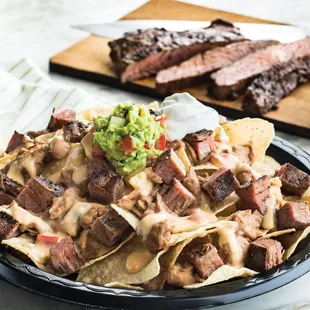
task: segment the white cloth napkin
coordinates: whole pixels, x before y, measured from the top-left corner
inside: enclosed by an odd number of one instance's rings
[[[103,106],[99,100],[94,98],[85,91],[78,88],[72,88],[58,85],[48,78],[34,63],[29,60],[24,58],[11,66],[7,71],[0,69],[0,136],[10,137],[14,130],[22,133],[28,130],[38,130],[46,127],[52,111],[53,107],[60,107],[73,108],[77,110],[81,110],[90,107]]]

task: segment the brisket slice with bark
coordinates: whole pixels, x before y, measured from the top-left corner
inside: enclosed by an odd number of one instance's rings
[[[19,234],[19,223],[15,220],[9,215],[3,212],[0,212],[0,243],[2,240],[9,239],[15,237]]]
[[[273,109],[280,100],[288,95],[296,88],[300,85],[310,80],[310,56],[291,60],[285,63],[276,65],[264,73],[254,80],[246,91],[242,106],[244,110],[256,114],[264,114]]]
[[[234,43],[198,54],[180,64],[158,72],[156,79],[156,88],[159,93],[171,93],[177,90],[197,85],[206,81],[207,77],[213,72],[231,64],[250,53],[267,46],[276,44],[279,42],[269,40],[271,41],[245,41]]]
[[[13,135],[12,135],[8,144],[5,152],[8,153],[12,152],[13,151],[22,145],[24,140],[24,135],[19,133],[16,131],[14,131]]]
[[[310,54],[310,38],[305,38],[305,39],[291,43],[274,45],[259,50],[246,56],[230,65],[216,72],[211,75],[211,81],[209,89],[209,94],[219,100],[230,99],[234,99],[243,94],[252,81],[258,76],[271,68],[275,65],[306,56]]]
[[[185,60],[197,54],[218,46],[223,46],[231,43],[245,40],[238,29],[231,24],[216,20],[208,28],[196,30],[189,30],[180,32],[174,31],[168,31],[163,28],[154,28],[127,33],[121,38],[108,43],[111,49],[110,56],[115,66],[122,83],[150,76],[155,74],[161,70],[180,63]]]

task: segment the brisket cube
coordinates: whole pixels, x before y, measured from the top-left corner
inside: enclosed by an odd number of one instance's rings
[[[72,122],[76,119],[76,113],[75,111],[71,109],[55,108],[54,108],[51,116],[50,121],[48,125],[48,129],[52,131],[55,131],[62,128],[65,124]]]
[[[224,264],[218,253],[217,248],[210,243],[199,243],[201,244],[196,244],[192,246],[190,245],[186,247],[181,255],[181,259],[185,261],[189,262],[194,266],[195,270],[201,278],[205,279],[209,277],[213,272]]]
[[[0,191],[0,206],[6,205],[10,205],[15,198],[15,197],[6,193],[2,191]]]
[[[299,202],[288,202],[277,211],[277,223],[278,229],[284,229],[291,228],[300,229],[304,229],[308,226],[310,226],[310,214],[309,207],[307,203]]]
[[[212,131],[204,129],[195,133],[189,134],[186,135],[184,139],[192,146],[195,151],[198,161],[202,161],[207,158],[208,155],[214,150],[215,150],[215,144],[214,140],[213,131]]]
[[[246,260],[245,266],[250,269],[261,272],[268,270],[282,263],[282,246],[280,242],[272,239],[258,239],[250,244]]]
[[[282,165],[278,173],[278,175],[282,183],[282,189],[289,193],[295,194],[299,196],[302,196],[305,191],[309,188],[310,184],[310,176],[306,173],[300,170],[294,166],[288,163]]]
[[[53,245],[50,249],[51,263],[53,268],[57,273],[64,274],[70,274],[78,270],[83,266],[84,260],[81,253],[79,246],[75,244],[71,237],[65,237],[59,242],[55,245]]]
[[[19,223],[15,220],[9,215],[3,212],[0,212],[0,242],[3,240],[12,238],[18,235],[19,231]]]
[[[75,143],[80,142],[82,139],[86,134],[85,129],[86,131],[87,126],[83,123],[79,121],[75,121],[67,123],[64,126],[64,140],[68,142]]]
[[[16,182],[10,178],[4,173],[0,171],[0,189],[5,193],[10,195],[14,197],[17,197],[21,191],[22,189],[22,187]]]
[[[63,195],[65,189],[61,185],[57,184],[50,180],[43,177],[34,177],[29,180],[24,188],[18,196],[16,202],[22,207],[28,210],[32,211],[36,213],[42,212],[51,206],[53,202],[53,198],[58,197]]]
[[[268,177],[264,176],[249,184],[239,188],[236,190],[236,194],[241,198],[241,201],[237,204],[237,208],[242,210],[246,209],[250,209],[253,211],[257,210],[259,212],[264,215],[267,208],[266,201],[270,195]]]
[[[97,217],[93,223],[90,228],[90,233],[95,240],[99,243],[107,247],[115,246],[122,238],[126,233],[130,231],[130,226],[114,209],[110,207],[106,207],[102,213],[104,214],[99,217]]]
[[[242,145],[234,145],[232,148],[232,153],[239,159],[241,163],[250,165],[254,164],[256,156],[256,152],[253,146],[253,144],[251,140],[249,143]]]
[[[162,179],[164,183],[169,184],[173,181],[174,177],[175,178],[179,180],[183,180],[186,174],[185,168],[183,163],[172,149],[168,149],[160,155],[156,160],[153,165],[153,169]]]
[[[213,199],[216,204],[218,204],[222,201],[229,195],[238,188],[239,188],[239,184],[237,180],[231,170],[224,167],[223,167],[219,169],[209,177],[203,185],[202,188],[207,191],[207,192],[212,199]]]
[[[23,144],[24,136],[24,135],[19,133],[16,131],[15,130],[8,144],[5,152],[8,153],[12,152],[13,151],[19,147]]]
[[[122,196],[124,188],[124,184],[123,177],[117,174],[113,171],[109,169],[104,168],[100,169],[94,171],[91,177],[91,179],[88,185],[90,196],[94,199],[107,204],[117,201]]]
[[[252,210],[243,210],[237,212],[233,214],[232,219],[234,221],[238,224],[238,234],[242,235],[245,237],[253,240],[257,238],[261,235],[261,233],[259,229],[262,223],[263,217],[259,212],[255,210],[252,214]]]
[[[145,246],[146,246],[151,253],[156,253],[168,247],[171,237],[171,233],[168,225],[168,221],[166,219],[165,221],[159,222],[154,224],[151,228],[145,240],[143,241]]]
[[[165,193],[162,197],[163,201],[171,211],[175,212],[176,214],[180,216],[186,213],[187,209],[193,204],[196,199],[194,195],[187,189],[176,179],[174,179],[172,186],[169,191]]]

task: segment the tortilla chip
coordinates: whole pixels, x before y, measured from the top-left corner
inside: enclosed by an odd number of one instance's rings
[[[1,242],[2,244],[10,247],[24,254],[31,259],[31,260],[39,269],[47,271],[45,270],[47,269],[44,265],[50,256],[49,247],[42,247],[35,244],[35,238],[32,237],[26,234],[24,234],[18,237],[5,240]]]
[[[191,167],[191,163],[189,158],[184,148],[182,146],[178,148],[174,151],[183,163],[186,171],[187,173]]]
[[[226,209],[230,208],[231,210],[235,212],[235,208],[233,208],[236,203],[240,198],[237,196],[235,192],[233,192],[228,196],[218,205],[214,208],[212,208],[216,215],[219,213],[221,213]]]
[[[254,146],[256,150],[257,155],[256,160],[258,162],[263,162],[266,151],[270,144],[275,134],[274,128],[273,124],[269,122],[262,119],[256,118],[245,118],[223,124],[222,126],[230,140],[230,144],[235,145],[240,145],[245,144],[252,140]]]
[[[106,287],[110,287],[122,289],[141,290],[145,290],[143,288],[139,286],[135,286],[121,283],[122,282],[112,282],[104,285]]]
[[[288,248],[285,251],[283,255],[283,260],[287,260],[295,251],[298,245],[301,241],[307,237],[310,232],[310,226],[308,227],[302,231],[298,231],[294,234],[300,235],[299,236],[295,242]]]
[[[269,231],[264,231],[263,234],[264,235],[260,238],[264,238],[264,239],[276,237],[287,234],[291,233],[296,231],[296,229],[292,228],[288,229],[278,231],[275,231],[270,233],[266,233]]]
[[[162,251],[157,254],[152,254],[152,260],[141,270],[135,273],[128,273],[126,269],[126,259],[132,252],[138,249],[145,248],[141,239],[137,236],[135,236],[118,251],[117,251],[105,258],[87,267],[81,269],[77,280],[83,282],[99,285],[104,285],[113,282],[119,282],[123,284],[127,284],[132,285],[144,283],[159,275],[160,270],[159,257],[166,251]]]
[[[212,172],[212,173],[216,171],[217,169],[218,171],[218,167],[217,167],[210,162],[208,162],[206,163],[194,166],[193,169],[197,172],[203,171],[206,172]]]
[[[213,284],[220,282],[226,281],[233,278],[240,277],[248,277],[253,276],[258,274],[258,272],[252,270],[244,267],[242,268],[237,268],[227,265],[223,265],[211,274],[208,278],[208,279],[201,283],[197,283],[185,286],[184,287],[184,288],[189,289],[193,289]]]
[[[310,207],[310,187],[309,187],[306,192],[302,195],[301,199],[306,202],[307,202]]]

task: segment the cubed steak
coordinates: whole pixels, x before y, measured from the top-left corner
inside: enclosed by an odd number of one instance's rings
[[[201,130],[195,133],[187,134],[184,139],[186,141],[191,145],[195,152],[198,161],[202,161],[205,160],[212,151],[215,150],[215,145],[213,131],[204,129]]]
[[[162,197],[163,202],[164,202],[169,209],[177,214],[177,215],[182,216],[187,210],[194,202],[196,200],[195,196],[176,179],[174,179],[172,185],[172,186]]]
[[[230,23],[226,23],[216,20],[207,28],[196,30],[189,30],[180,32],[174,31],[168,31],[163,28],[153,28],[126,33],[122,38],[109,42],[109,45],[111,49],[110,56],[115,66],[122,83],[150,76],[155,74],[161,70],[180,63],[197,54],[218,46],[223,46],[231,43],[246,40],[240,33],[239,29],[235,27]]]
[[[124,236],[131,230],[129,225],[126,220],[123,219],[112,207],[106,207],[102,210],[104,214],[96,218],[90,227],[90,233],[95,240],[99,243],[107,247],[111,247],[114,246],[121,241]]]
[[[83,266],[84,260],[81,253],[79,246],[73,241],[71,237],[66,237],[62,239],[57,244],[52,246],[50,250],[51,262],[52,267],[57,273],[64,274],[69,274],[73,273],[78,270]]]
[[[259,50],[244,57],[230,65],[216,72],[211,75],[211,83],[209,89],[209,94],[219,100],[234,99],[243,94],[252,81],[258,76],[271,68],[275,65],[306,56],[310,54],[310,38],[305,38],[305,39],[291,43],[274,45]]]
[[[17,197],[21,191],[22,190],[22,186],[10,178],[4,173],[0,171],[0,190],[4,191],[3,192],[8,194],[14,197]]]
[[[71,109],[55,108],[54,108],[48,125],[48,129],[52,131],[54,131],[58,129],[60,129],[66,124],[75,121],[76,117],[76,113],[75,111]]]
[[[223,47],[218,47],[212,50],[206,51],[194,56],[178,65],[159,71],[156,77],[156,88],[158,92],[162,94],[176,92],[174,91],[197,85],[206,81],[209,75],[213,72],[231,64],[250,53],[251,53],[257,50],[278,43],[275,41],[243,41],[241,42],[233,43]]]
[[[237,209],[242,210],[249,209],[253,211],[257,210],[260,213],[264,215],[266,212],[267,207],[266,202],[270,195],[269,184],[267,176],[263,176],[251,183],[236,189],[236,194],[242,199],[237,204]]]
[[[188,262],[192,264],[195,270],[201,278],[206,279],[210,276],[213,272],[224,264],[218,253],[217,248],[210,243],[202,243],[186,246],[181,255],[180,259]]]
[[[287,192],[293,194],[300,196],[302,196],[305,191],[309,188],[310,184],[310,176],[306,173],[300,170],[294,166],[289,163],[285,163],[287,164],[282,165],[278,173],[278,175],[282,183],[282,187],[280,188]]]
[[[272,239],[259,239],[251,243],[247,254],[245,266],[250,269],[261,272],[268,270],[282,263],[282,246],[280,242]]]
[[[17,197],[16,202],[22,207],[28,210],[32,211],[36,213],[42,212],[51,206],[53,202],[53,198],[55,198],[63,195],[65,189],[61,185],[57,184],[50,180],[41,176],[32,178],[28,181],[26,185]]]
[[[109,203],[116,202],[120,197],[121,199],[124,189],[124,184],[123,177],[117,174],[112,170],[104,168],[93,171],[91,179],[88,185],[89,193],[92,198],[99,201],[107,204]]]
[[[23,144],[24,139],[24,135],[19,133],[16,131],[14,131],[14,132],[10,139],[5,152],[8,153],[9,153],[15,150]]]
[[[278,229],[284,229],[291,228],[300,229],[304,229],[309,226],[310,226],[310,213],[308,204],[303,202],[288,202],[277,211],[277,225]]]
[[[175,178],[179,180],[183,180],[186,176],[186,172],[185,167],[183,163],[174,151],[172,148],[168,149],[159,156],[155,161],[152,168],[153,168],[154,172],[158,174],[162,179],[164,183],[169,184],[173,181],[174,177]]]
[[[234,191],[239,188],[239,184],[237,180],[231,170],[224,167],[221,167],[209,177],[207,179],[202,186],[202,187],[208,194],[216,204],[218,204]]]
[[[0,243],[2,240],[9,239],[15,237],[19,234],[19,223],[15,220],[9,215],[3,212],[0,212]]]
[[[260,227],[262,223],[263,217],[259,212],[255,210],[252,214],[252,210],[242,210],[237,212],[232,215],[232,220],[236,222],[238,226],[238,234],[242,235],[243,236],[252,240],[254,240],[260,236],[261,236]]]
[[[305,83],[310,80],[310,56],[291,60],[282,64],[279,64],[264,72],[251,83],[244,96],[242,108],[246,111],[255,114],[262,115],[275,108],[281,99],[287,96],[300,85]]]
[[[256,151],[253,145],[252,141],[249,142],[243,145],[236,145],[232,146],[232,153],[239,159],[240,163],[251,165],[254,164],[256,157]]]
[[[86,134],[86,130],[87,126],[82,122],[78,121],[75,121],[67,123],[64,126],[64,137],[65,141],[69,142],[74,143],[80,142],[82,139]]]

